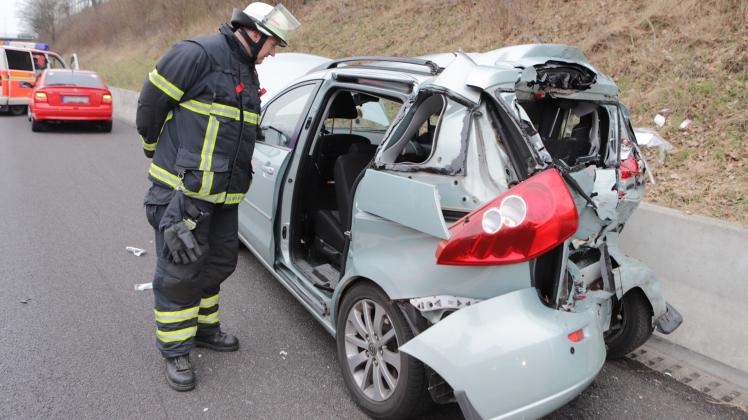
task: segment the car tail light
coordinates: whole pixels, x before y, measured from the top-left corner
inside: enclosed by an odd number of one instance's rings
[[[583,329],[580,329],[568,334],[568,338],[571,342],[576,343],[577,343],[583,340],[585,336],[584,333]]]
[[[621,162],[620,173],[621,179],[626,179],[634,177],[640,175],[640,169],[637,161],[634,156],[630,156]]]
[[[572,235],[578,228],[577,208],[566,184],[558,169],[548,169],[531,177],[515,186],[484,206],[459,220],[449,227],[451,239],[441,241],[436,250],[437,264],[470,266],[512,264],[530,260],[539,256],[562,243]]]
[[[112,101],[112,95],[110,94],[104,94],[102,97],[102,103],[111,103]]]
[[[38,102],[47,102],[47,94],[43,92],[36,92],[35,96],[35,100]]]

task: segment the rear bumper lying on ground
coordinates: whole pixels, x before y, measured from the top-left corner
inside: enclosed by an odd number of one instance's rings
[[[535,288],[528,288],[506,294],[457,311],[403,345],[400,349],[425,363],[437,372],[451,385],[466,418],[511,418],[540,417],[560,407],[575,397],[591,383],[603,365],[606,353],[600,324],[593,310],[577,313],[558,311],[542,305]],[[582,329],[585,337],[577,342],[571,342],[569,334]]]

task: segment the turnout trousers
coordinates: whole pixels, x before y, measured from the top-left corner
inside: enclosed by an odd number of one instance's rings
[[[157,264],[153,280],[153,289],[155,301],[156,340],[157,346],[163,357],[169,358],[188,354],[193,348],[196,335],[210,335],[220,330],[219,308],[220,284],[234,272],[237,263],[238,253],[238,206],[225,206],[202,202],[201,204],[210,214],[207,220],[201,219],[193,232],[204,254],[193,264],[174,264],[169,257],[169,252],[164,241],[163,233],[159,229],[159,224],[167,205],[146,204],[147,219],[155,232],[155,247],[157,251]]]

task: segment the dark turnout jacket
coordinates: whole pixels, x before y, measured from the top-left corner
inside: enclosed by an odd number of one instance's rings
[[[187,196],[218,204],[233,205],[241,202],[249,187],[252,176],[251,162],[260,110],[259,85],[253,59],[245,50],[228,27],[223,25],[218,34],[183,41],[174,46],[157,64],[146,80],[139,96],[136,123],[146,156],[152,158],[148,176],[155,185],[171,189],[183,189]]]

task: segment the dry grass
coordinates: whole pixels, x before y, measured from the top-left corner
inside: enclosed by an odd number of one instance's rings
[[[661,134],[677,148],[663,163],[657,163],[655,153],[647,153],[659,183],[648,188],[647,201],[748,225],[748,23],[748,0],[632,0],[625,2],[606,0],[416,0],[408,1],[298,0],[285,2],[301,19],[303,26],[292,42],[293,50],[333,57],[353,55],[416,55],[457,50],[482,51],[508,45],[541,41],[581,46],[595,66],[618,81],[623,100],[631,107],[634,125],[653,127],[652,117],[663,107],[673,110]],[[224,0],[113,0],[98,9],[95,16],[83,16],[60,35],[59,50],[82,50],[82,62],[103,72],[112,84],[137,89],[157,58],[175,41],[195,34],[210,33],[231,14],[232,3]],[[694,121],[691,131],[681,132],[676,127],[685,117]]]

